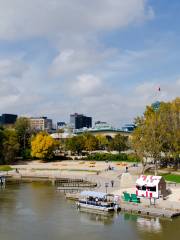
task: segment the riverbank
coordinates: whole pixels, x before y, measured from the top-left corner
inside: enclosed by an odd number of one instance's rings
[[[124,191],[131,193],[135,193],[135,183],[138,176],[141,172],[141,166],[135,166],[131,163],[100,162],[84,161],[67,161],[55,162],[43,163],[39,161],[35,161],[31,162],[27,162],[26,164],[11,165],[15,170],[8,173],[8,175],[17,180],[17,179],[30,178],[41,180],[43,179],[47,179],[51,181],[54,179],[66,178],[73,179],[80,179],[94,183],[98,183],[96,189],[94,190],[103,192],[107,191],[118,196],[121,205],[123,202],[121,198]],[[156,208],[167,210],[180,211],[180,184],[172,185],[168,185],[170,193],[164,201],[162,198],[156,200]],[[131,181],[125,186],[122,182],[122,174],[124,175],[128,166],[128,171],[131,177]],[[150,206],[149,200],[142,197],[141,202],[141,206],[146,207]],[[113,180],[113,186],[111,185]],[[108,186],[107,188],[104,186]]]

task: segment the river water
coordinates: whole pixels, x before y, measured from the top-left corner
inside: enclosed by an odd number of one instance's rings
[[[56,192],[53,186],[43,183],[34,183],[30,183],[6,186],[6,188],[0,190],[0,240],[72,240],[114,240],[118,239],[127,240],[171,240],[178,239],[180,235],[180,217],[173,220],[154,218],[144,218],[139,216],[120,213],[121,214],[107,215],[100,215],[78,211],[75,206],[74,202],[65,200],[63,194],[59,192]]]

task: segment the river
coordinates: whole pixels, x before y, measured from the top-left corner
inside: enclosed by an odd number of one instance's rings
[[[74,202],[65,199],[62,193],[56,192],[54,187],[48,184],[35,182],[37,183],[27,183],[7,185],[5,189],[0,189],[0,240],[71,240],[69,239],[78,240],[114,240],[118,239],[127,240],[172,240],[177,239],[180,234],[180,218],[178,218],[171,220],[155,218],[144,218],[140,216],[126,214],[102,215],[92,214],[84,212],[79,212],[76,208]]]

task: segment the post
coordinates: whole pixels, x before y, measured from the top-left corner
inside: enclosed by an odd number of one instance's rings
[[[105,183],[106,193],[107,195],[107,189],[109,185],[108,183]]]

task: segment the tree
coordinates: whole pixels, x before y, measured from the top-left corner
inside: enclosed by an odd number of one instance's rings
[[[83,149],[84,151],[84,137],[81,135],[77,136],[74,136],[66,141],[65,146],[66,149],[73,152],[73,153],[77,153],[79,155],[82,151]]]
[[[14,129],[5,129],[4,132],[3,149],[3,157],[4,163],[12,163],[14,161],[18,154],[19,148],[18,138],[16,133]]]
[[[98,139],[93,135],[89,133],[85,133],[83,137],[84,137],[85,144],[84,146],[86,151],[94,151],[98,149]]]
[[[15,125],[15,129],[17,133],[18,139],[20,146],[20,155],[24,157],[25,157],[26,153],[26,151],[27,153],[29,148],[30,150],[30,146],[31,130],[30,123],[29,119],[24,117],[21,117],[17,119]]]
[[[120,135],[122,134],[117,134],[112,140],[110,144],[110,149],[113,150],[118,151],[120,153],[122,151],[124,151],[128,149],[128,137],[126,136]]]
[[[147,143],[144,138],[144,131],[143,127],[138,127],[137,129],[136,127],[133,133],[133,138],[131,140],[131,146],[134,150],[135,151],[135,155],[141,160],[143,168],[142,169],[142,174],[144,174],[145,168],[147,164],[148,157],[148,153],[146,152],[147,148]],[[139,126],[141,126],[143,123],[143,119],[141,118],[137,118],[136,120],[136,124]]]
[[[104,150],[108,148],[109,143],[108,139],[104,136],[100,135],[97,135],[96,137],[98,141],[98,146],[100,150]]]
[[[32,157],[35,157],[41,159],[49,159],[53,158],[54,154],[54,150],[56,149],[57,145],[56,141],[49,135],[48,134],[44,132],[40,132],[32,139],[31,144],[31,153]]]
[[[133,134],[132,139],[132,144],[135,151],[139,156],[142,160],[148,156],[152,158],[154,162],[155,168],[155,175],[157,174],[158,164],[162,161],[172,158],[174,159],[174,163],[179,163],[180,143],[180,99],[178,98],[172,102],[168,103],[161,103],[158,109],[153,109],[153,107],[147,107],[143,117],[137,122],[137,127]]]
[[[3,127],[0,127],[0,164],[3,163],[3,147],[4,135],[4,131]]]

